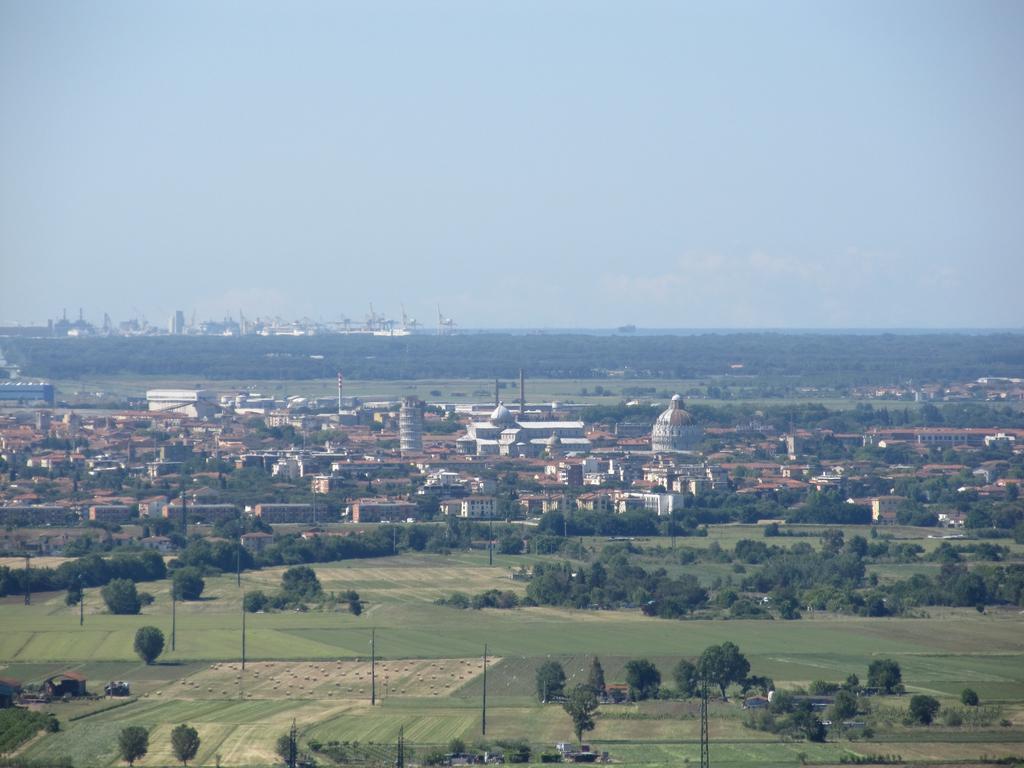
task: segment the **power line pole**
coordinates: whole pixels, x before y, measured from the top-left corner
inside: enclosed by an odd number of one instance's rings
[[[240,562],[241,558],[242,540],[241,538],[242,534],[240,529],[236,545],[236,584],[239,589],[241,585],[240,580],[240,573],[241,569]]]
[[[700,731],[701,747],[700,768],[710,768],[708,723],[708,682],[705,676],[701,681],[701,703],[700,712],[701,720]]]
[[[31,605],[31,578],[30,561],[31,555],[26,553],[25,558],[25,591],[24,604],[27,606]]]
[[[487,696],[487,671],[488,651],[487,646],[485,643],[483,658],[483,684],[482,707],[482,735],[486,735]]]
[[[375,675],[375,628],[371,628],[371,706],[374,706],[376,702]]]
[[[404,768],[405,764],[404,747],[404,726],[400,726],[400,728],[397,745],[397,751],[395,765],[396,768]]]
[[[287,759],[287,765],[291,768],[296,768],[298,755],[297,744],[297,727],[294,719],[289,734],[289,749]]]
[[[80,626],[84,626],[84,590],[83,575],[80,571],[79,576],[79,587],[80,593],[79,598],[80,612]]]
[[[489,514],[488,521],[489,525],[488,534],[488,545],[489,565],[493,566],[493,516]]]
[[[243,592],[242,609],[242,621],[241,644],[241,669],[244,673],[246,658],[246,614],[244,601],[245,595]]]
[[[174,651],[176,642],[176,594],[172,583],[171,591],[172,601],[172,616],[171,639],[171,650]]]

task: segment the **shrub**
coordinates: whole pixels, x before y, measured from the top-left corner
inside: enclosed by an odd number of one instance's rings
[[[269,603],[269,598],[261,591],[246,592],[246,594],[243,600],[243,607],[246,612],[256,613],[265,609]]]

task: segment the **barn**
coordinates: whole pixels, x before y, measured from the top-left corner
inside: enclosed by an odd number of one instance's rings
[[[66,696],[87,696],[86,683],[86,677],[79,672],[72,671],[48,677],[42,686],[46,694],[52,698],[60,698]]]

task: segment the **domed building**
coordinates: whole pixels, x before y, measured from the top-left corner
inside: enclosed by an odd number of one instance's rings
[[[516,415],[500,401],[486,421],[472,421],[468,424],[467,433],[456,440],[457,451],[462,454],[515,456],[537,457],[547,452],[588,452],[591,446],[582,421],[530,421],[523,419],[522,414]]]
[[[651,438],[652,451],[656,453],[690,451],[694,450],[703,438],[703,430],[683,407],[682,398],[677,394],[672,397],[670,407],[659,415],[652,429]]]

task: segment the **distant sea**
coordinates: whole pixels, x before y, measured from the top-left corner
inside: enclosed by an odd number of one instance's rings
[[[645,328],[637,327],[630,330],[618,328],[458,328],[458,334],[562,335],[615,336],[690,336],[713,335],[764,334],[793,335],[862,336],[897,335],[905,336],[924,335],[960,335],[979,336],[999,334],[1024,335],[1024,328],[789,328]]]

